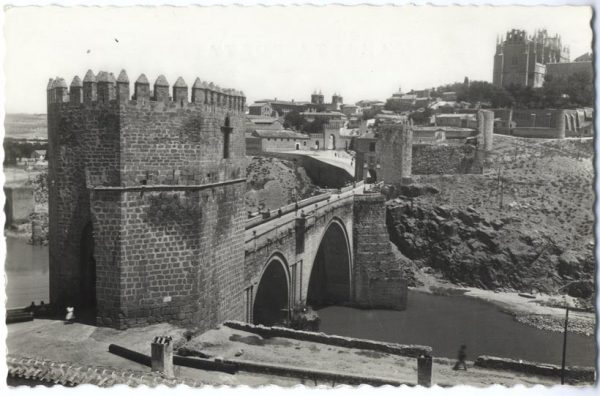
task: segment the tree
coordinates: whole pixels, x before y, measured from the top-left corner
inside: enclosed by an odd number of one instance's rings
[[[589,74],[585,73],[574,73],[567,78],[567,93],[573,107],[589,106],[593,106],[594,102],[594,91],[593,82]]]
[[[327,123],[328,122],[324,119],[320,118],[316,118],[315,120],[311,122],[304,125],[303,130],[307,133],[311,134],[312,133],[322,133],[323,131],[323,125]]]
[[[430,117],[432,116],[433,112],[430,108],[425,108],[424,111],[415,111],[410,114],[409,117],[415,124],[425,124],[429,123]]]
[[[463,88],[457,93],[457,99],[460,101],[465,101],[473,103],[480,102],[490,102],[493,107],[509,107],[513,104],[514,99],[509,92],[502,88],[497,87],[488,82],[482,81],[473,81],[468,86],[463,84]]]
[[[285,115],[283,124],[284,128],[290,128],[298,131],[302,130],[307,123],[306,121],[298,111],[290,111]]]
[[[368,120],[373,118],[381,111],[374,109],[365,109],[367,110],[363,110],[362,116],[362,120]]]

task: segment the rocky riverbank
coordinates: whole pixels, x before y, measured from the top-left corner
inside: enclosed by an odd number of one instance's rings
[[[524,296],[518,292],[502,291],[493,291],[472,287],[457,285],[444,279],[442,275],[429,268],[423,268],[415,272],[415,279],[419,285],[411,288],[422,292],[440,295],[462,295],[483,300],[493,304],[503,311],[512,315],[519,322],[543,330],[557,332],[564,332],[565,309],[558,306],[556,296],[545,294],[537,294],[529,296]],[[591,312],[570,311],[568,332],[589,336],[593,336],[595,329],[595,314]],[[577,303],[577,299],[569,296],[565,296],[560,299],[561,304],[566,303],[574,307]]]

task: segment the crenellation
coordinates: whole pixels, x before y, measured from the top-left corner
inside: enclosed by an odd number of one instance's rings
[[[50,78],[49,79],[47,86],[47,103],[49,104],[54,102],[54,91],[52,90],[54,83],[54,79]]]
[[[241,107],[240,111],[244,112],[246,109],[246,99],[245,95],[243,91],[240,91],[241,101]]]
[[[113,74],[105,71],[100,71],[96,77],[97,85],[97,100],[102,103],[111,101],[116,99],[116,82]]]
[[[196,78],[192,87],[192,97],[191,101],[194,103],[200,104],[204,104],[205,102],[205,84],[203,84],[199,78]]]
[[[188,87],[182,77],[179,77],[173,86],[173,94],[172,94],[174,102],[184,104],[182,103],[187,103],[188,99]]]
[[[69,101],[68,87],[65,80],[60,77],[56,77],[53,84],[52,89],[54,92],[53,96],[55,103],[64,103]]]
[[[97,101],[97,82],[96,77],[92,71],[93,70],[88,70],[85,75],[83,81],[83,103],[89,103]]]
[[[121,71],[116,81],[116,97],[119,102],[127,102],[130,97],[130,92],[129,79],[127,74],[125,70],[121,70]]]
[[[153,100],[163,102],[167,102],[170,100],[169,91],[169,83],[164,75],[159,75],[156,80],[154,84],[154,93]]]
[[[207,99],[206,103],[210,105],[215,105],[215,96],[216,98],[215,90],[215,86],[213,82],[211,82],[208,84],[207,95]]]
[[[49,80],[47,88],[47,97],[48,103],[58,103],[69,102],[73,104],[83,104],[88,106],[94,103],[109,103],[115,101],[124,104],[132,101],[137,106],[157,106],[162,103],[168,106],[176,106],[190,108],[200,107],[207,111],[215,111],[220,108],[235,112],[242,112],[245,110],[243,92],[229,88],[222,88],[212,82],[208,83],[197,78],[192,86],[191,99],[189,95],[189,89],[183,78],[179,77],[173,86],[171,95],[169,83],[164,75],[159,75],[152,90],[146,74],[141,74],[135,82],[133,95],[130,96],[129,78],[125,70],[121,71],[117,79],[111,72],[101,71],[96,75],[89,69],[82,82],[78,77],[74,78],[70,88],[67,88],[66,83],[59,77]],[[72,91],[73,97],[69,98]]]
[[[215,85],[214,105],[217,107],[224,107],[223,104],[223,98],[224,100],[222,89],[219,85]]]
[[[70,89],[69,93],[70,103],[78,105],[82,103],[83,101],[83,84],[80,78],[76,75],[73,79],[70,85]]]
[[[150,100],[150,93],[149,82],[145,74],[141,74],[138,78],[134,84],[134,95],[133,100],[135,100],[142,103]]]

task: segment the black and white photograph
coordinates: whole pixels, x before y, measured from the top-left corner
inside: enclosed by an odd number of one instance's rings
[[[368,391],[409,392],[425,386],[427,394],[462,385],[474,387],[470,394],[497,384],[505,387],[542,385],[563,391],[594,391],[597,382],[595,196],[594,3],[561,6],[361,4],[207,5],[21,5],[3,4],[2,122],[3,126],[3,294],[5,370],[2,380],[7,393],[53,391],[89,384],[99,389],[123,385],[137,388],[230,386],[295,388],[338,390],[368,385]]]

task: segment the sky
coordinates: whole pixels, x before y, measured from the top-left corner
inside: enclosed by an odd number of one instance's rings
[[[532,30],[544,27],[551,33],[559,33],[570,48],[572,59],[591,50],[592,32],[590,25],[592,10],[588,7],[510,7],[490,6],[468,7],[386,6],[330,6],[215,7],[19,7],[6,9],[4,24],[5,50],[5,109],[7,113],[46,113],[46,86],[49,78],[59,76],[70,82],[75,74],[82,78],[88,69],[118,73],[125,68],[132,83],[144,72],[152,84],[159,74],[164,74],[172,85],[180,75],[191,88],[196,77],[229,88],[243,90],[249,102],[265,98],[309,100],[312,91],[321,90],[329,102],[334,92],[339,92],[349,104],[365,98],[384,100],[401,87],[403,91],[426,88],[469,79],[491,81],[496,37],[513,28]]]

